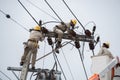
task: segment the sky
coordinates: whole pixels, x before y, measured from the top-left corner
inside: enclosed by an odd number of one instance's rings
[[[99,42],[95,49],[95,54],[99,53],[100,46],[103,42],[107,42],[106,41],[110,43],[110,50],[114,56],[120,56],[120,48],[119,50],[120,39],[119,35],[120,33],[119,29],[120,21],[120,0],[65,0],[74,13],[82,24],[83,24],[86,29],[92,30],[93,26],[96,25],[95,39],[99,35],[101,44]],[[7,70],[7,67],[20,67],[19,63],[22,55],[23,53],[23,42],[27,41],[29,34],[30,33],[11,20],[6,18],[4,14],[0,12],[0,55],[0,71],[4,72],[7,75],[12,79],[10,80],[16,80],[15,76],[11,73],[13,72]],[[79,56],[78,50],[71,45],[69,43],[68,45],[64,47],[60,50],[60,54],[57,54],[61,64],[63,68],[67,78],[67,80],[73,80],[71,76],[65,60],[64,57],[65,56],[71,69],[72,73],[74,77],[74,80],[78,80],[78,79],[85,80],[85,76],[81,62]],[[19,4],[17,0],[0,0],[0,10],[1,10],[5,13],[10,15],[12,19],[13,19],[23,26],[28,29],[32,28],[37,25],[34,21],[27,13],[20,4]],[[56,16],[46,4],[43,0],[21,0],[21,1],[33,16],[38,22],[40,19],[44,22],[51,21],[55,21],[55,19],[54,19],[45,13],[41,11],[37,8],[30,4],[29,1],[30,1],[40,8],[42,9],[54,17],[57,18]],[[74,18],[66,7],[63,3],[62,0],[47,0],[53,7],[54,9],[64,22],[68,22],[72,19],[74,19]],[[88,43],[85,43],[84,60],[85,67],[87,71],[89,78],[92,74],[90,70],[91,64],[92,64],[91,60],[92,52],[89,50]],[[46,58],[41,60],[36,63],[36,68],[44,68],[51,69],[54,63],[53,56],[51,55],[46,57]],[[52,50],[50,46],[47,43],[46,38],[45,41],[39,43],[40,47],[38,51],[37,58],[38,58],[51,51]],[[54,26],[57,24],[53,23],[51,24],[46,24],[45,27],[50,30],[52,31]],[[76,25],[80,27],[75,31],[78,33],[83,32],[83,30],[79,24],[78,22]],[[0,73],[0,78],[3,80],[9,80],[4,75]],[[80,42],[81,46],[80,50],[82,50],[82,42]],[[16,72],[17,75],[20,76],[20,72]],[[88,23],[92,21],[95,23]],[[64,80],[63,76],[62,75],[62,80]]]

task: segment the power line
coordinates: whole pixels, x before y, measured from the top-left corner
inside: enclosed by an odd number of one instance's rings
[[[62,0],[63,2],[72,14],[77,20],[85,32],[85,29],[81,22],[79,20],[70,8],[67,3],[63,0]]]
[[[88,80],[87,71],[86,71],[84,63],[82,57],[80,50],[78,48],[78,50],[80,57],[82,64],[85,74],[87,80]]]
[[[1,77],[0,80],[3,80]]]
[[[82,58],[84,61],[84,54],[85,42],[83,42],[82,51]]]
[[[52,7],[47,1],[48,0],[44,0],[46,3],[54,13],[59,19],[62,23],[63,21],[60,17],[55,11]]]
[[[19,80],[19,78],[15,73],[13,70],[12,72],[15,76],[17,79],[18,80]]]
[[[41,57],[36,60],[37,61],[53,53],[53,51],[55,51],[61,48],[56,48],[58,49],[55,49]],[[62,47],[63,47],[73,41],[70,41],[66,43],[63,43]],[[30,64],[31,64],[31,63],[30,62]]]
[[[29,32],[29,30],[22,25],[12,18],[10,18],[11,20],[20,26],[24,29]]]
[[[67,60],[65,55],[64,54],[63,49],[61,47],[63,55],[67,64],[69,70],[72,77],[72,80],[74,80],[74,78],[71,70]]]
[[[79,48],[80,48],[80,46],[77,42],[77,45],[75,45],[71,43],[71,44],[77,48],[79,53],[80,59],[82,63],[83,68],[85,73],[86,79],[88,80],[87,72],[85,68],[84,61],[83,63],[83,58],[81,52]]]
[[[5,15],[7,14],[5,13],[4,13],[1,9],[0,12],[4,14]]]
[[[44,13],[57,21],[59,21],[59,20],[45,11],[37,6],[29,0],[27,0],[30,4],[38,9]]]
[[[54,52],[53,54],[54,54],[57,61],[62,72],[65,79],[66,80],[67,80],[66,76],[65,75],[61,65],[57,56]]]
[[[22,25],[14,19],[13,18],[12,19],[10,15],[5,13],[4,11],[0,10],[0,12],[6,16],[6,18],[11,20],[18,25],[25,30],[29,32],[29,30]]]
[[[2,74],[10,80],[11,80],[13,79],[9,79],[11,78],[9,77],[4,73],[1,71],[0,71]]]
[[[35,22],[39,25],[39,24],[36,20],[27,9],[22,3],[20,0],[17,1],[20,3],[20,4],[30,16]]]

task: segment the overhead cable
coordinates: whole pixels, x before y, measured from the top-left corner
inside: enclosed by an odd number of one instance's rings
[[[18,80],[19,80],[19,78],[15,73],[13,70],[12,72],[15,76],[17,79]]]
[[[44,0],[46,3],[54,13],[59,19],[62,23],[63,21],[60,17],[55,11],[52,7],[47,1],[48,0]]]
[[[84,59],[84,54],[85,42],[83,42],[82,51],[82,55],[81,53],[82,56],[83,61]]]
[[[63,0],[62,0],[63,2],[72,14],[77,20],[85,32],[85,29],[81,22],[79,20],[70,8],[67,3]]]
[[[67,79],[63,70],[58,58],[56,54],[54,53],[55,56],[60,68],[62,72],[65,79],[66,80],[67,80]]]
[[[21,27],[22,28],[27,31],[30,31],[22,25],[14,19],[12,18],[11,17],[9,14],[7,14],[1,10],[0,11],[0,12],[6,16],[6,18],[11,20]]]
[[[38,9],[44,13],[57,21],[60,21],[58,19],[48,13],[42,9],[40,8],[29,0],[27,0],[30,4]]]
[[[2,74],[10,80],[13,80],[11,78],[6,75],[6,74],[1,71],[0,71]]]
[[[82,57],[80,50],[78,48],[78,50],[80,57],[82,64],[85,74],[87,80],[88,80],[87,71],[86,71],[84,63]]]
[[[74,78],[71,70],[67,60],[65,55],[64,54],[63,49],[61,47],[63,55],[67,65],[71,75],[72,79],[73,80],[74,80]]]
[[[45,55],[41,57],[36,60],[37,61],[53,53],[53,51],[55,51],[61,48],[56,48],[58,49],[55,49]],[[70,42],[62,43],[63,44],[62,47],[63,47],[68,44],[72,42],[73,41],[68,41]]]
[[[61,23],[57,21],[48,21],[46,22],[45,22],[41,25],[44,25],[50,23]]]
[[[39,24],[36,20],[27,9],[22,3],[20,0],[17,1],[20,3],[20,4],[31,17],[35,22],[39,25]]]

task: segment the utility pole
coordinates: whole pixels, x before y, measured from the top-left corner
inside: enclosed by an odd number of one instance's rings
[[[14,67],[8,67],[8,70],[17,71],[21,71],[20,80],[26,80],[27,78],[28,71],[29,72],[37,72],[40,70],[36,69],[35,70],[29,69],[30,60],[31,56],[31,52],[29,52],[26,58],[26,60],[22,68]],[[79,41],[89,42],[94,41],[94,36],[89,37],[85,35],[81,35],[77,34],[76,36],[76,40]],[[68,33],[64,33],[63,36],[62,40],[63,39],[72,40],[74,41]],[[53,32],[49,32],[49,33],[45,35],[45,37],[49,37],[48,36],[52,38],[55,38],[55,33]]]
[[[30,51],[27,56],[26,59],[25,64],[24,62],[23,67],[21,73],[20,80],[26,80],[29,67],[29,65],[31,57],[31,51]]]

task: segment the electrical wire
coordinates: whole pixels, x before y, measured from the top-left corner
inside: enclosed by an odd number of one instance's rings
[[[35,7],[44,13],[57,21],[60,21],[58,19],[48,13],[42,9],[40,8],[29,0],[25,0],[27,1],[33,6]]]
[[[82,59],[84,59],[84,54],[80,56],[82,56]],[[73,43],[69,43],[74,46],[75,46]]]
[[[62,22],[54,21],[49,21],[45,22],[41,25],[44,25],[50,23],[60,23]]]
[[[24,29],[29,32],[29,30],[27,29],[15,20],[11,18],[11,20],[20,26]]]
[[[22,3],[20,0],[17,1],[20,3],[20,4],[30,16],[36,23],[36,24],[40,25],[39,24],[36,20],[27,9]]]
[[[78,50],[80,57],[83,67],[85,74],[87,80],[88,80],[87,72],[85,68],[84,62],[83,62],[81,53],[79,49]]]
[[[29,32],[29,30],[22,25],[14,19],[12,18],[11,17],[9,14],[7,14],[1,10],[0,11],[0,12],[6,16],[6,18],[11,20],[18,25],[25,30]]]
[[[44,0],[46,3],[54,13],[59,19],[62,23],[63,21],[62,20],[52,7],[47,1],[48,0]]]
[[[53,69],[56,66],[56,71],[59,71],[57,70],[57,62],[59,64],[59,67],[60,67],[61,71],[62,71],[63,75],[64,76],[65,80],[67,80],[61,65],[57,57],[56,53],[55,53],[55,51],[54,51],[54,45],[51,39],[51,44],[48,39],[48,40],[49,45],[51,45],[52,48],[52,51],[53,51],[53,58],[54,58],[55,63],[53,67]],[[48,38],[49,39],[49,38]]]
[[[59,49],[59,48],[53,50],[52,51],[45,55],[41,57],[36,60],[37,61],[49,55]],[[67,80],[62,68],[58,59],[56,53],[55,55],[56,59],[60,67],[62,72],[65,79],[66,80]],[[73,42],[71,41],[68,42],[64,43],[66,42],[62,43],[63,44],[62,47],[63,47],[69,43]],[[31,63],[30,62],[30,64],[31,64]]]
[[[14,71],[11,72],[16,76],[14,77],[18,78],[16,79],[19,80],[18,76],[16,75]]]
[[[94,21],[90,21],[85,25],[84,26],[85,28],[88,24],[93,23],[95,27],[96,25]]]
[[[18,77],[20,77],[20,72],[19,70]]]
[[[87,80],[88,80],[87,71],[86,73],[85,65],[84,64],[82,55],[79,49],[80,48],[77,48],[79,53],[80,57],[83,67],[85,74]],[[76,46],[74,44],[70,43],[71,45]]]
[[[43,58],[53,53],[53,51],[55,51],[59,49],[58,47],[57,49],[55,49],[43,56],[37,59],[36,61],[38,61]],[[73,41],[68,41],[70,42],[62,43],[63,44],[62,47],[63,47]],[[31,64],[31,63],[30,62],[30,64]]]
[[[32,80],[32,77],[34,73],[33,71],[30,77],[30,80]]]
[[[101,41],[100,39],[99,43],[100,49],[101,47]]]
[[[44,40],[45,45],[44,43],[44,54],[42,55],[45,55],[46,43]],[[44,69],[45,58],[43,58],[43,64],[42,69]]]
[[[0,71],[4,76],[10,80],[13,80],[11,78],[6,75],[6,74],[1,71]]]
[[[84,59],[84,54],[85,42],[83,42],[82,51],[82,55],[81,53],[82,56],[83,61]]]
[[[90,35],[94,36],[95,29],[96,29],[96,25],[94,21],[90,21],[84,26],[85,28],[88,24],[92,23],[94,25],[92,34]],[[93,48],[92,52],[94,56],[95,55],[94,50]],[[95,47],[97,43],[96,41],[95,40],[92,42],[96,42],[96,44],[93,46]],[[95,38],[96,37],[94,37],[94,38]]]
[[[63,70],[58,58],[56,54],[54,54],[57,61],[62,72],[65,79],[66,80],[67,80],[67,79]]]
[[[83,29],[85,32],[85,28],[76,16],[70,8],[67,3],[63,0],[62,0],[63,2],[69,10],[71,13],[76,19]]]
[[[4,13],[1,9],[0,11],[1,13],[5,15],[7,14],[5,13]]]
[[[71,75],[72,79],[73,80],[74,80],[74,78],[71,70],[67,60],[65,55],[64,54],[63,49],[61,48],[63,55],[67,65]]]
[[[57,60],[55,54],[56,54],[54,50],[53,52],[54,49],[53,45],[51,45],[53,53],[53,57],[55,62],[54,66],[56,66],[56,72],[57,70]],[[53,66],[53,68],[54,68],[54,67]]]

